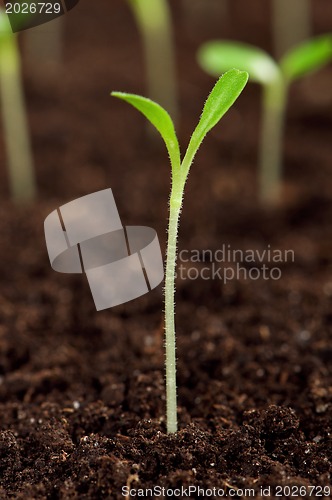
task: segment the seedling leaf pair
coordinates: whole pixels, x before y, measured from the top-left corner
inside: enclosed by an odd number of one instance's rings
[[[192,153],[191,162],[198,149],[207,133],[214,127],[233,104],[240,94],[247,82],[248,78],[247,73],[232,69],[219,78],[211,92],[204,106],[203,111],[198,124],[192,135],[187,151]],[[160,134],[164,141],[171,160],[172,169],[175,170],[179,168],[181,163],[180,149],[173,122],[167,111],[161,106],[150,99],[138,95],[121,92],[112,92],[112,96],[119,98],[129,103],[143,114],[157,130]]]
[[[263,86],[263,107],[262,132],[260,150],[260,197],[264,203],[273,204],[279,201],[280,193],[282,162],[282,141],[286,110],[288,86],[295,80],[305,76],[319,69],[332,60],[332,34],[325,34],[305,42],[290,50],[287,54],[283,56],[279,64],[268,54],[259,48],[238,42],[222,41],[211,41],[204,44],[198,52],[198,60],[202,68],[211,75],[217,76],[226,71],[234,64],[243,70],[249,72],[251,81],[259,83]]]
[[[200,49],[198,53],[198,61],[203,69],[214,76],[224,72],[234,65],[249,73],[251,81],[263,84],[264,85],[273,82],[280,73],[290,82],[307,75],[318,70],[328,63],[332,58],[332,34],[325,34],[307,41],[292,49],[280,60],[279,64],[265,51],[257,47],[242,43],[217,40],[205,43]]]
[[[192,135],[184,158],[181,163],[180,150],[173,123],[168,113],[158,104],[141,96],[119,92],[112,92],[112,95],[126,101],[140,111],[156,128],[161,135],[166,145],[170,158],[172,169],[172,185],[170,199],[170,204],[165,281],[165,336],[166,358],[166,395],[167,429],[169,433],[176,432],[177,428],[176,366],[175,345],[175,279],[176,253],[179,219],[181,210],[185,184],[193,159],[205,136],[211,130],[234,103],[247,83],[248,77],[247,73],[236,69],[232,69],[220,77],[210,94],[206,102],[198,124]]]

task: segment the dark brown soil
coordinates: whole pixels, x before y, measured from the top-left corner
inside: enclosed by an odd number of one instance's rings
[[[43,234],[45,216],[64,202],[100,189],[112,187],[123,222],[155,227],[164,250],[169,182],[168,158],[160,141],[146,133],[143,118],[124,104],[108,97],[112,89],[145,93],[138,34],[126,5],[121,0],[91,4],[83,0],[65,19],[65,61],[58,69],[49,61],[37,62],[25,56],[24,70],[40,196],[30,207],[17,207],[10,203],[5,168],[1,169],[0,235],[0,499],[123,499],[122,488],[182,487],[221,488],[234,498],[245,498],[244,488],[253,488],[258,498],[264,486],[267,498],[332,498],[322,487],[330,485],[332,457],[331,435],[332,407],[332,182],[331,178],[332,66],[292,88],[285,142],[284,204],[273,212],[260,207],[257,201],[257,147],[260,110],[259,88],[249,85],[235,107],[203,144],[188,182],[180,232],[179,249],[219,250],[224,244],[236,249],[260,248],[293,249],[296,261],[283,263],[281,280],[257,281],[177,280],[177,308],[179,433],[169,437],[165,431],[165,408],[162,286],[134,302],[96,313],[86,280],[81,276],[57,274],[49,266]],[[176,26],[181,118],[179,133],[182,145],[186,143],[213,82],[195,64],[195,50],[206,37],[206,27],[189,31],[179,1],[172,4]],[[231,8],[231,21],[223,34],[272,49],[264,3],[239,1]],[[314,33],[331,30],[331,5],[325,0],[316,0],[314,16]],[[292,495],[285,488],[278,497],[278,487],[293,486]],[[188,498],[199,498],[196,490]],[[219,36],[214,26],[211,36]]]

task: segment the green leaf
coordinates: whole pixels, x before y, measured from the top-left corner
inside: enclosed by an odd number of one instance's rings
[[[185,171],[189,170],[190,166],[197,151],[206,135],[219,121],[234,103],[241,93],[247,82],[249,76],[247,72],[233,69],[221,76],[210,93],[204,106],[203,111],[198,124],[191,137],[183,163]]]
[[[111,95],[127,102],[130,104],[142,113],[158,131],[162,137],[165,143],[170,159],[173,170],[180,168],[180,150],[173,122],[170,116],[165,109],[150,99],[134,94],[112,91]]]
[[[250,80],[264,85],[272,82],[279,77],[280,72],[277,64],[270,55],[260,49],[250,45],[236,42],[226,41],[220,41],[216,40],[203,44],[198,52],[198,61],[202,68],[208,73],[214,76],[218,76],[232,68],[236,67],[249,73]]]
[[[318,70],[332,60],[332,34],[325,34],[307,41],[291,50],[281,59],[280,64],[281,69],[286,78],[291,81]]]

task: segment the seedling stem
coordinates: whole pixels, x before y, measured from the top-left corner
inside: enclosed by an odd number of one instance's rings
[[[284,129],[286,108],[287,96],[287,86],[280,74],[274,81],[268,84],[263,87],[263,101],[262,132],[260,150],[259,168],[260,180],[260,196],[263,204],[276,204],[280,197],[280,191],[282,176],[282,148]]]

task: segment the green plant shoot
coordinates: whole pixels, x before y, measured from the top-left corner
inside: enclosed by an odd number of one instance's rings
[[[29,201],[34,198],[36,191],[33,163],[30,142],[23,92],[20,63],[20,55],[17,40],[17,35],[13,35],[7,15],[3,10],[0,10],[0,87],[1,105],[3,125],[7,156],[9,175],[12,197],[17,202]]]
[[[198,59],[201,66],[206,72],[214,76],[219,75],[234,65],[249,72],[251,81],[261,84],[263,88],[263,111],[260,147],[260,198],[263,203],[272,205],[278,203],[280,199],[282,168],[282,147],[287,101],[288,90],[291,83],[313,72],[318,70],[332,60],[332,34],[327,34],[312,39],[295,47],[282,57],[279,64],[268,54],[259,48],[237,42],[221,41],[214,41],[208,42],[201,47],[198,53]]]
[[[206,134],[211,130],[234,103],[241,93],[247,83],[248,77],[247,72],[231,69],[217,81],[206,102],[198,124],[191,137],[186,153],[181,162],[180,149],[173,122],[168,113],[158,104],[146,98],[136,95],[119,92],[112,92],[112,95],[124,100],[140,111],[158,131],[164,140],[170,158],[172,177],[172,181],[170,199],[165,284],[165,335],[166,357],[166,398],[167,432],[172,433],[177,432],[177,405],[176,382],[176,348],[175,325],[175,276],[177,243],[179,220],[183,200],[185,183],[195,156]]]
[[[147,76],[148,94],[150,98],[158,102],[167,109],[176,123],[178,116],[177,93],[177,87],[175,73],[175,58],[174,54],[171,15],[167,0],[128,0],[130,6],[134,15],[142,39]]]

